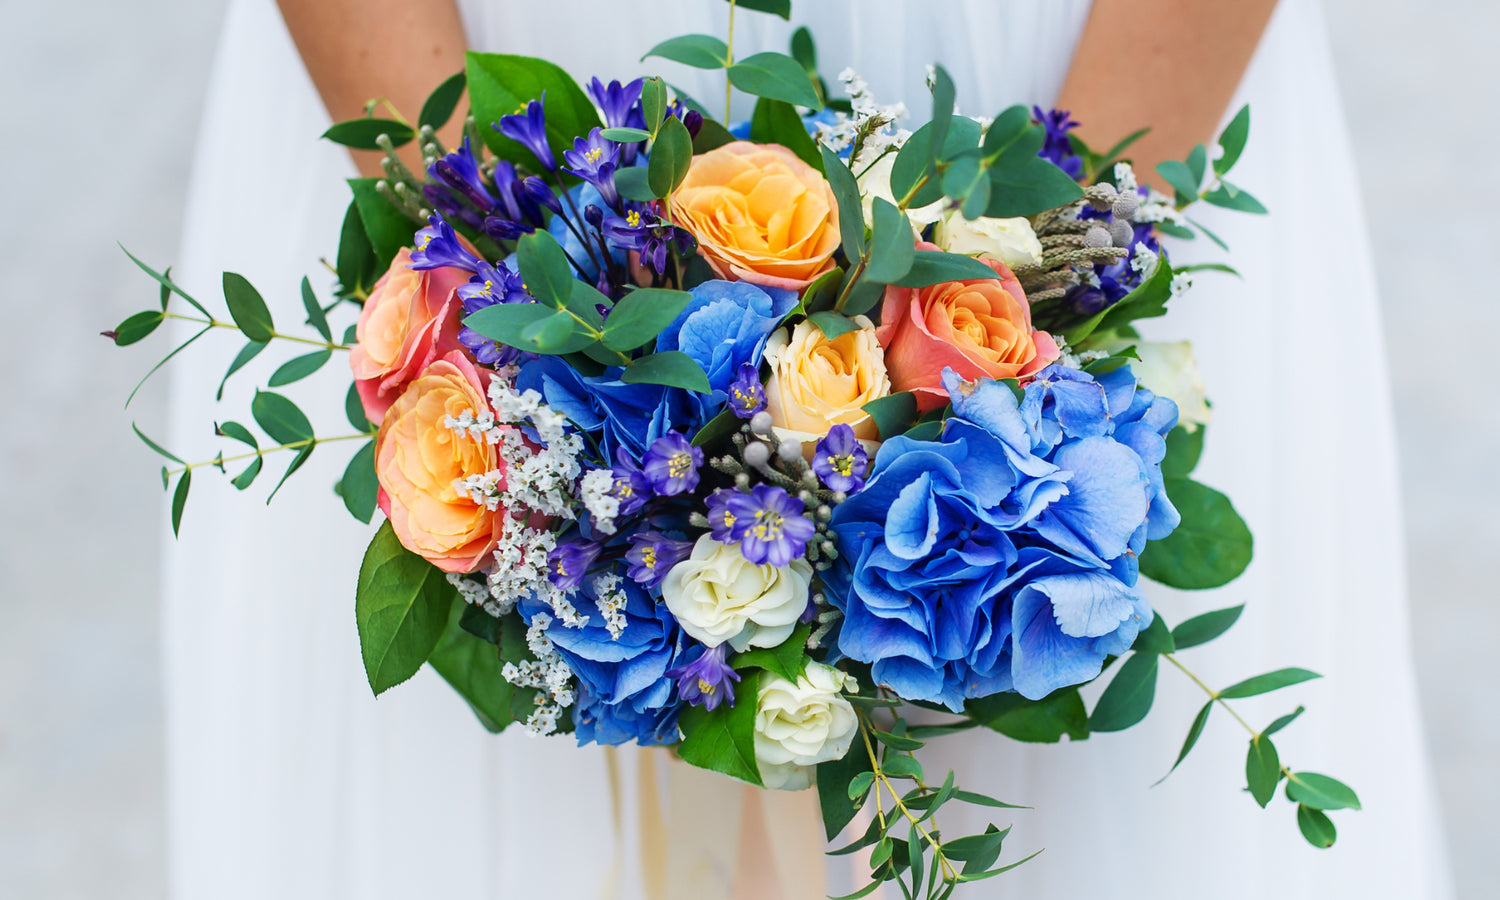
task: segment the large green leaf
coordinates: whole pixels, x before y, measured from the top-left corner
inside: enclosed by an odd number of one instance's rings
[[[919,415],[915,396],[910,392],[904,391],[888,395],[869,402],[862,407],[863,411],[869,414],[875,422],[882,440],[888,440],[903,433],[913,425]]]
[[[910,222],[905,213],[883,198],[876,198],[873,203],[873,226],[864,278],[884,284],[897,282],[909,273],[915,259],[915,237]],[[845,308],[847,313],[856,314],[864,311]]]
[[[314,435],[312,427],[305,414],[291,401],[282,395],[265,391],[257,391],[251,403],[251,412],[256,421],[267,434],[280,444],[293,444],[310,440]]]
[[[375,254],[376,259],[375,272],[384,273],[401,249],[410,246],[418,226],[376,190],[377,178],[356,178],[347,180],[354,195],[354,202],[366,235]]]
[[[451,605],[450,616],[440,641],[426,660],[470,706],[483,726],[492,733],[498,733],[513,721],[512,714],[513,686],[503,678],[502,647],[473,635],[459,624],[466,613],[475,608],[466,603],[456,602]],[[504,618],[501,632],[524,632],[525,624],[518,614],[512,613]]]
[[[1076,686],[1055,691],[1043,699],[1032,701],[1014,693],[997,694],[966,702],[966,712],[983,725],[1018,741],[1042,743],[1056,743],[1065,735],[1072,740],[1085,740],[1089,735],[1089,716]]]
[[[1185,477],[1191,474],[1201,457],[1206,433],[1206,426],[1199,424],[1192,432],[1179,424],[1170,431],[1166,438],[1166,456],[1160,465],[1164,477]]]
[[[1153,704],[1159,657],[1154,654],[1137,653],[1130,656],[1116,673],[1091,714],[1089,723],[1092,731],[1101,732],[1121,731],[1134,725],[1144,718]]]
[[[689,34],[671,38],[656,45],[643,56],[642,60],[653,56],[675,61],[695,68],[712,70],[724,68],[728,63],[728,49],[723,40],[710,35],[698,34]]]
[[[435,129],[440,129],[448,122],[465,92],[467,80],[465,72],[458,72],[446,79],[432,92],[424,103],[419,114],[418,122],[419,126],[429,126]]]
[[[819,151],[825,173],[837,203],[842,247],[849,260],[855,260],[863,256],[865,245],[865,228],[860,193],[857,180],[845,163],[835,154],[825,146],[819,145]]]
[[[722,773],[758,786],[762,784],[754,750],[754,726],[761,673],[747,670],[736,689],[734,706],[723,703],[711,712],[700,706],[690,706],[684,709],[678,720],[684,737],[679,747],[679,756],[690,764]]]
[[[389,119],[367,118],[360,118],[332,124],[323,134],[323,138],[350,148],[373,151],[380,149],[376,139],[381,135],[386,135],[391,139],[392,145],[398,147],[410,142],[415,135],[415,131],[407,124]]]
[[[527,56],[470,52],[466,56],[466,71],[471,109],[484,140],[495,154],[514,163],[535,166],[536,160],[526,148],[502,135],[492,127],[501,117],[521,111],[529,101],[543,99],[548,141],[555,157],[572,148],[574,139],[588,134],[592,128],[600,126],[596,110],[587,96],[564,70],[551,62]]]
[[[783,101],[761,98],[756,102],[751,121],[750,139],[754,142],[779,144],[791,150],[801,159],[821,172],[826,168],[817,144],[810,135],[801,117],[792,105]]]
[[[1140,573],[1154,580],[1181,589],[1204,589],[1218,587],[1235,579],[1246,569],[1253,555],[1253,538],[1248,528],[1225,495],[1188,478],[1167,478],[1166,483],[1167,494],[1183,518],[1181,523],[1168,537],[1150,543],[1140,557]]]
[[[676,116],[670,116],[663,123],[652,146],[647,168],[647,179],[653,193],[661,197],[666,197],[680,185],[687,176],[693,153],[692,138],[685,125]]]
[[[1335,843],[1337,835],[1335,827],[1327,815],[1321,811],[1305,804],[1299,804],[1297,812],[1297,821],[1301,832],[1306,840],[1314,846],[1323,849],[1330,847]]]
[[[949,282],[992,279],[997,277],[995,271],[980,260],[967,256],[939,251],[918,249],[915,253],[911,267],[903,277],[893,282],[896,286],[914,288]]]
[[[444,633],[455,591],[447,582],[443,572],[402,546],[388,520],[373,538],[362,560],[356,594],[356,621],[367,678],[376,695],[412,677],[426,661]]]
[[[801,623],[782,644],[771,648],[753,648],[733,656],[734,670],[759,669],[770,672],[794,684],[798,681],[805,670],[808,660],[805,650],[806,641],[811,632],[811,625]]]
[[[610,350],[629,351],[641,346],[661,333],[682,311],[693,297],[688,292],[664,289],[640,288],[629,293],[614,306],[605,324],[602,342]]]
[[[350,461],[339,483],[339,493],[348,511],[360,522],[369,523],[377,504],[379,486],[374,464],[375,444],[373,440],[365,443]]]
[[[984,216],[1000,218],[1032,215],[1070,203],[1082,197],[1082,189],[1064,170],[1037,155],[1046,137],[1040,125],[1032,125],[1008,146],[989,166],[990,188],[989,201],[984,210]]]
[[[788,55],[772,52],[761,52],[736,62],[728,68],[728,78],[735,88],[758,97],[765,97],[815,109],[821,109],[822,104],[817,91],[807,73],[797,61]]]
[[[682,351],[665,351],[640,357],[625,369],[620,380],[626,383],[648,383],[680,388],[706,394],[711,390],[711,386],[700,364]]]

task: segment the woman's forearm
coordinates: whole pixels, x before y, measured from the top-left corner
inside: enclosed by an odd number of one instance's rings
[[[296,45],[333,121],[360,117],[368,100],[383,97],[413,124],[428,93],[449,76],[462,69],[465,39],[457,7],[452,0],[277,0]],[[353,151],[352,155],[362,175],[381,176],[379,152]],[[461,124],[456,115],[442,134],[448,143],[457,138]],[[403,152],[409,165],[418,161],[414,142]]]
[[[1229,105],[1277,1],[1272,0],[1095,0],[1057,106],[1070,111],[1081,124],[1077,134],[1100,152],[1137,129],[1150,124],[1152,130],[1129,150],[1139,176],[1152,180],[1157,162],[1182,157],[1197,143],[1209,141]]]

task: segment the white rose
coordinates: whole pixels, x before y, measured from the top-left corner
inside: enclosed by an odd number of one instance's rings
[[[690,556],[674,566],[662,584],[662,598],[685,632],[710,648],[727,642],[738,652],[750,646],[773,647],[783,643],[794,629],[808,602],[813,567],[803,558],[794,559],[788,566],[756,565],[745,559],[737,544],[725,544],[706,534],[698,539]]]
[[[943,250],[954,253],[980,256],[995,259],[1012,268],[1040,264],[1043,256],[1043,248],[1028,220],[1023,217],[1005,218],[980,217],[973,220],[966,220],[960,211],[952,210],[939,219],[933,234],[934,242]]]
[[[765,788],[799,790],[812,785],[816,764],[844,758],[859,728],[854,709],[842,695],[847,676],[835,668],[811,661],[796,684],[768,672],[763,675],[758,695],[754,732],[755,755]]]
[[[880,197],[895,206],[899,201],[893,196],[890,182],[891,172],[897,153],[894,149],[880,157],[872,164],[862,158],[856,161],[852,169],[856,173],[861,196],[864,220],[868,224],[873,224],[873,200]],[[906,210],[915,234],[919,239],[925,227],[939,220],[943,213],[944,201],[940,199],[925,207]]]
[[[1100,344],[1101,349],[1115,352],[1133,345],[1141,359],[1129,361],[1131,368],[1141,385],[1156,394],[1173,400],[1178,405],[1179,421],[1189,433],[1210,422],[1211,412],[1205,397],[1206,386],[1198,370],[1190,342],[1162,342],[1117,338]]]

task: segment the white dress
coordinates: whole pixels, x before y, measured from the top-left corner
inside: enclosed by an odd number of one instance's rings
[[[1152,593],[1168,621],[1243,602],[1248,609],[1235,631],[1183,659],[1215,685],[1286,665],[1307,665],[1329,678],[1242,705],[1257,725],[1304,702],[1310,711],[1278,739],[1284,763],[1342,777],[1358,789],[1366,811],[1338,814],[1339,846],[1323,853],[1303,845],[1284,799],[1262,812],[1242,792],[1244,734],[1217,713],[1194,755],[1160,788],[1147,787],[1169,767],[1202,696],[1174,671],[1163,670],[1156,708],[1144,726],[1076,744],[1036,748],[981,734],[947,738],[931,747],[927,769],[953,764],[965,784],[1034,808],[998,819],[1015,825],[1008,859],[1046,846],[1044,855],[969,896],[1171,898],[1447,897],[1447,872],[1410,662],[1394,444],[1375,286],[1319,8],[1310,0],[1285,0],[1239,92],[1254,108],[1251,144],[1235,176],[1273,211],[1268,219],[1203,212],[1206,223],[1229,241],[1244,281],[1211,275],[1147,336],[1193,340],[1216,409],[1199,477],[1229,493],[1256,533],[1256,562],[1236,584],[1208,594]],[[353,582],[369,530],[352,522],[330,491],[350,453],[337,443],[321,448],[267,509],[264,483],[240,496],[223,479],[199,478],[179,540],[164,558],[170,886],[176,898],[640,897],[659,875],[646,859],[721,828],[732,846],[733,814],[666,815],[664,828],[636,805],[640,754],[484,733],[462,702],[429,670],[375,701],[365,684],[353,621]],[[284,322],[302,318],[295,286],[304,273],[327,295],[320,259],[334,254],[350,168],[340,149],[316,139],[328,122],[271,0],[234,0],[228,15],[199,146],[178,277],[211,298],[224,268],[249,276]],[[1055,99],[1087,13],[1087,2],[1052,0],[934,4],[798,0],[792,24],[812,24],[826,78],[851,64],[885,103],[903,99],[925,119],[924,64],[940,59],[955,77],[962,111],[990,115],[1009,104]],[[645,68],[637,58],[657,40],[678,33],[724,34],[726,3],[704,0],[524,3],[465,0],[462,13],[474,47],[550,57],[578,76],[629,77]],[[211,398],[233,344],[187,353],[175,370],[169,446],[211,456],[211,421],[245,417],[250,391],[271,369],[259,360],[232,380],[222,405]],[[332,434],[343,420],[341,376],[326,375],[287,390]],[[785,49],[791,26],[757,13],[738,15],[736,50]],[[669,80],[717,110],[720,77],[662,63]],[[726,875],[705,863],[696,897],[727,896]],[[848,861],[830,864],[829,888],[848,884]],[[1180,258],[1215,257],[1202,246],[1180,248]],[[947,834],[984,823],[947,820]]]

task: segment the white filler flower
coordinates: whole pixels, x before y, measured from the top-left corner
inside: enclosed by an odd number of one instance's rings
[[[662,598],[685,632],[710,648],[727,642],[738,652],[750,646],[775,647],[787,639],[808,603],[812,566],[803,558],[794,559],[788,566],[756,565],[745,559],[737,544],[724,544],[705,534],[698,539],[689,558],[676,564],[662,583]]]
[[[761,678],[754,729],[755,755],[765,788],[799,790],[812,786],[816,765],[841,758],[848,752],[858,729],[854,708],[842,695],[847,676],[835,668],[811,661],[796,684],[767,671]]]

